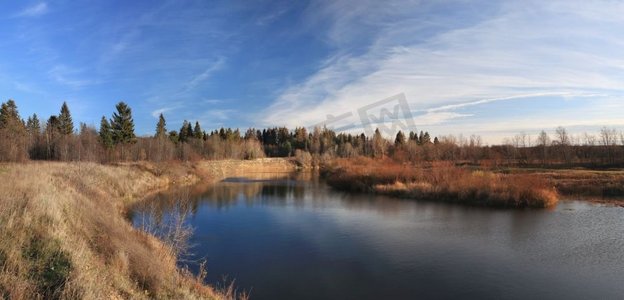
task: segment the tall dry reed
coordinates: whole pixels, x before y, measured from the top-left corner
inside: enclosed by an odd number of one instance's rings
[[[400,163],[390,160],[377,160],[365,158],[335,160],[333,169],[326,170],[327,182],[333,187],[350,190],[386,194],[402,197],[426,200],[454,202],[475,205],[507,207],[549,207],[555,205],[558,200],[558,193],[548,182],[539,177],[526,174],[504,175],[482,170],[473,170],[456,166],[447,162],[434,162],[425,166],[417,166],[410,164]]]

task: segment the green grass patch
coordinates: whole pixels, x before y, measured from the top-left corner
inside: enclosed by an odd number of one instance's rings
[[[60,243],[56,240],[41,238],[33,238],[22,254],[30,263],[30,272],[31,278],[37,285],[39,293],[46,299],[60,299],[63,289],[72,269],[70,258],[60,247]]]

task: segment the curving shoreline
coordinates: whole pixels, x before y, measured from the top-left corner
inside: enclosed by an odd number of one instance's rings
[[[31,162],[20,164],[4,164],[0,165],[0,235],[0,296],[12,299],[34,299],[38,298],[125,299],[175,298],[182,299],[230,299],[236,296],[231,290],[218,290],[204,284],[187,271],[179,269],[171,249],[153,236],[132,227],[124,215],[128,207],[152,193],[174,186],[192,184],[205,180],[210,182],[241,173],[281,170],[294,170],[294,165],[282,158],[253,161],[201,161],[193,163],[175,163],[157,164],[141,162],[106,165],[90,163]]]

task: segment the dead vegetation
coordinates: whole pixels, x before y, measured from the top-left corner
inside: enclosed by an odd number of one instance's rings
[[[17,299],[197,299],[229,299],[237,297],[227,290],[217,291],[203,284],[201,277],[194,276],[176,266],[176,249],[145,232],[134,228],[124,217],[125,208],[150,193],[168,186],[172,183],[196,179],[195,170],[159,171],[157,166],[144,164],[107,166],[91,163],[38,163],[6,164],[0,166],[0,277],[0,298]]]
[[[598,170],[576,169],[526,169],[514,168],[504,170],[505,173],[516,174],[531,174],[531,176],[535,176],[543,178],[555,186],[560,193],[567,196],[593,200],[601,202],[608,202],[621,203],[624,196],[624,172],[618,169],[614,170]]]
[[[479,170],[476,171],[459,167],[447,162],[435,162],[427,166],[417,166],[409,164],[403,164],[390,160],[377,160],[365,158],[341,159],[333,162],[333,167],[326,169],[325,175],[329,184],[335,188],[366,192],[372,192],[422,200],[455,202],[464,204],[503,207],[533,207],[540,208],[554,206],[558,200],[558,192],[544,180],[539,177],[527,175],[508,175]]]

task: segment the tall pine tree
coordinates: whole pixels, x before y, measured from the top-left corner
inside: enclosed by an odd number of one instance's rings
[[[197,139],[203,139],[203,133],[201,129],[200,125],[198,121],[196,121],[193,132],[193,137]]]
[[[112,135],[114,144],[122,144],[131,143],[135,141],[136,137],[134,131],[134,123],[132,117],[131,109],[128,105],[123,102],[119,102],[116,106],[117,112],[114,113],[110,124],[112,131]]]
[[[106,117],[102,116],[99,133],[100,141],[105,148],[111,148],[113,145],[113,139],[112,130],[110,125]]]
[[[158,138],[163,138],[167,137],[166,122],[164,117],[162,113],[161,113],[159,117],[159,120],[156,127],[156,133],[155,137]]]
[[[54,115],[52,116],[50,116],[46,124],[46,128],[45,130],[48,135],[53,136],[58,136],[59,123],[58,116]]]
[[[402,146],[404,145],[406,141],[405,140],[405,136],[402,131],[399,131],[396,136],[395,141],[395,146],[398,147]]]
[[[431,142],[431,138],[429,133],[427,132],[425,132],[421,140],[421,144],[424,145],[430,144]]]
[[[33,114],[33,116],[28,118],[27,125],[26,124],[27,129],[30,134],[39,134],[41,131],[41,125],[37,115],[35,114]]]
[[[0,107],[0,128],[6,128],[16,130],[20,128],[18,127],[23,127],[23,123],[19,115],[15,102],[10,98],[6,103],[2,103]]]
[[[190,123],[186,120],[185,119],[181,128],[180,127],[179,136],[179,141],[182,142],[187,142],[190,137],[191,139],[192,135],[192,129]]]
[[[61,134],[65,135],[69,135],[73,134],[74,130],[74,126],[70,111],[68,107],[66,102],[63,102],[61,109],[61,111],[58,118],[58,129]]]

